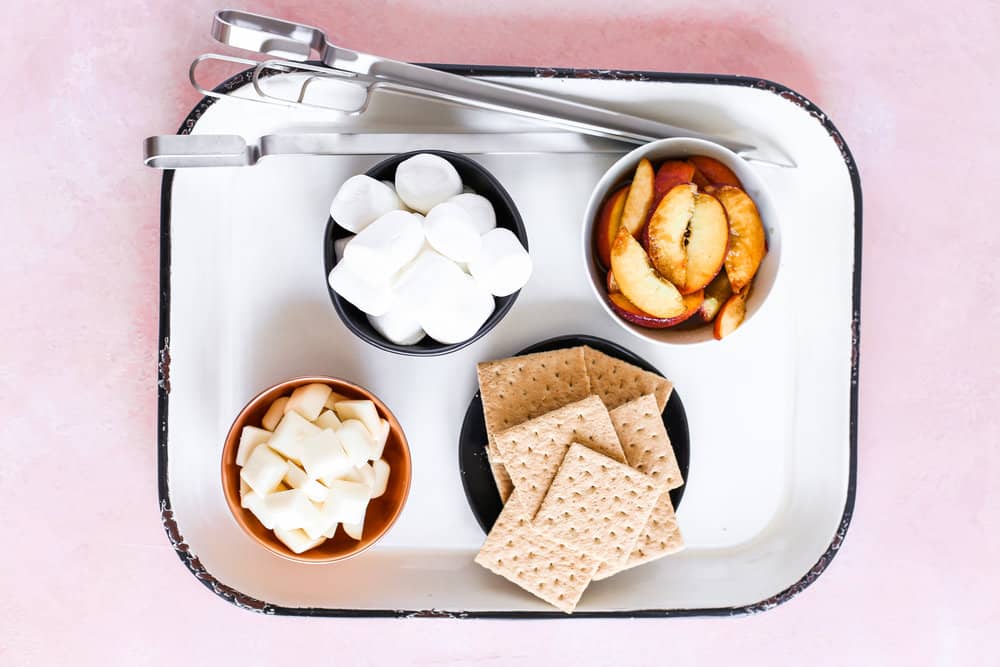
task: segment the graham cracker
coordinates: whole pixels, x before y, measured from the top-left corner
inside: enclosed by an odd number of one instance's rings
[[[488,462],[502,503],[506,503],[513,490],[513,484],[504,464],[491,454],[491,449],[488,445],[484,445]]]
[[[593,580],[602,580],[622,571],[680,551],[684,546],[683,538],[676,520],[673,506],[668,493],[664,493],[659,499],[650,516],[625,564],[616,568],[608,563],[602,562]]]
[[[515,487],[523,491],[525,500],[529,505],[529,513],[533,517],[571,444],[575,442],[623,464],[626,460],[606,407],[598,396],[590,396],[582,400],[559,408],[495,434],[494,442],[502,457]]]
[[[662,493],[652,478],[589,448],[575,441],[569,448],[534,518],[533,525],[537,530],[571,550],[586,554],[600,561],[606,561],[613,567],[624,565],[637,543],[638,539]]]
[[[610,417],[624,452],[628,465],[654,478],[662,489],[666,491],[684,485],[681,473],[655,398],[652,394],[647,394],[609,411]]]
[[[572,613],[598,567],[598,561],[585,554],[572,552],[533,528],[527,510],[524,492],[515,488],[474,561],[567,613]]]
[[[645,394],[654,394],[661,414],[673,389],[670,381],[657,374],[646,371],[626,362],[585,346],[583,350],[592,393],[599,395],[609,410],[620,406]]]
[[[591,392],[583,348],[575,347],[480,363],[476,366],[487,432],[491,440],[496,433],[588,396]]]

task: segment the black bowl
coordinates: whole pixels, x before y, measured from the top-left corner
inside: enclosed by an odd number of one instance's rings
[[[473,396],[466,413],[459,436],[459,466],[464,490],[472,512],[484,532],[489,533],[503,506],[486,455],[487,436],[481,396],[478,390]],[[678,392],[674,388],[662,413],[662,419],[675,454],[684,484],[670,491],[670,497],[675,509],[679,506],[689,482],[690,436],[686,413]],[[588,335],[577,334],[550,338],[520,350],[515,356],[585,345],[659,375],[664,376],[656,367],[629,350],[608,340]]]
[[[417,154],[428,153],[443,157],[453,165],[461,177],[464,184],[490,201],[496,213],[497,226],[511,230],[528,250],[527,235],[520,215],[511,197],[495,177],[478,163],[463,155],[440,150],[423,150],[399,154],[377,164],[365,173],[376,180],[395,180],[396,167],[403,161]],[[453,344],[442,344],[427,336],[415,345],[398,345],[384,338],[369,322],[365,313],[335,293],[327,284],[329,294],[335,309],[347,328],[364,341],[378,348],[399,354],[414,356],[434,356],[446,354],[460,349],[474,342],[485,335],[501,321],[516,301],[519,291],[504,297],[497,297],[495,310],[474,336],[462,342]],[[333,242],[352,234],[337,224],[331,217],[328,221],[324,236],[324,249],[325,279],[337,263]]]

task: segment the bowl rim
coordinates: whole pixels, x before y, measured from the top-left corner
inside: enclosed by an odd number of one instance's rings
[[[334,249],[334,241],[352,234],[329,216],[323,237],[324,259],[324,282],[331,300],[340,320],[351,333],[370,345],[382,350],[406,356],[429,357],[446,355],[468,346],[485,336],[505,318],[520,294],[521,290],[503,297],[495,297],[498,304],[488,319],[472,337],[458,343],[448,344],[434,342],[434,347],[418,347],[414,345],[402,345],[394,343],[377,334],[372,334],[356,325],[352,320],[353,314],[347,312],[346,301],[330,288],[327,278],[330,272],[338,263]],[[376,174],[389,168],[393,168],[408,158],[425,153],[439,156],[480,173],[509,212],[513,229],[505,227],[514,233],[526,251],[530,251],[526,228],[519,210],[511,195],[493,173],[481,164],[466,155],[445,150],[428,149],[409,151],[393,155],[380,161],[365,171],[364,175],[377,179]]]
[[[707,323],[690,329],[648,329],[628,322],[612,310],[594,275],[599,272],[593,247],[593,232],[600,206],[611,191],[622,179],[609,179],[610,175],[626,165],[634,166],[644,157],[678,147],[677,153],[689,156],[699,155],[696,150],[705,149],[720,156],[710,155],[732,169],[735,164],[746,189],[755,191],[753,201],[762,214],[768,246],[765,261],[770,257],[774,273],[764,289],[756,288],[751,293],[752,306],[748,306],[743,324],[726,339],[746,328],[747,324],[768,303],[768,297],[779,280],[782,252],[780,216],[769,188],[758,174],[748,167],[740,156],[726,147],[711,141],[690,137],[668,137],[638,146],[617,160],[603,173],[591,192],[584,214],[581,242],[587,278],[592,292],[606,314],[623,329],[642,340],[660,345],[692,346],[722,343],[714,338],[711,325]],[[666,156],[657,160],[673,158]]]
[[[368,550],[380,541],[394,526],[407,503],[412,483],[412,454],[404,430],[396,417],[384,402],[372,392],[354,382],[334,376],[309,375],[294,377],[269,386],[255,394],[238,412],[226,434],[221,454],[220,467],[222,492],[228,508],[238,526],[251,540],[276,556],[293,562],[314,565],[328,564],[348,560]],[[369,543],[348,553],[327,558],[314,558],[304,557],[308,550],[299,555],[286,548],[280,549],[265,541],[252,532],[247,524],[247,515],[251,513],[241,505],[239,491],[239,474],[235,474],[235,486],[227,485],[230,465],[236,465],[234,461],[240,433],[246,424],[246,416],[268,394],[280,390],[280,396],[300,386],[313,383],[329,384],[335,392],[344,389],[356,391],[375,404],[381,417],[389,421],[391,429],[398,432],[402,454],[407,463],[405,474],[405,485],[400,502],[393,510],[391,517]]]

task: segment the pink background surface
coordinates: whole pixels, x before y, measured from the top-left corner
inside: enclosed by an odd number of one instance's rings
[[[251,2],[247,8],[322,25],[342,44],[408,60],[736,73],[768,77],[799,90],[832,115],[861,166],[865,198],[859,486],[856,515],[845,545],[827,572],[798,599],[754,618],[637,621],[480,622],[269,618],[241,611],[215,598],[182,567],[160,528],[156,498],[155,391],[160,174],[140,166],[140,139],[173,130],[197,98],[184,79],[190,58],[214,47],[206,33],[214,2],[75,2],[48,0],[5,7],[6,36],[0,43],[7,78],[0,186],[4,243],[0,244],[0,429],[3,535],[0,556],[0,664],[67,664],[293,664],[301,659],[367,665],[402,657],[409,664],[597,663],[994,665],[1000,655],[1000,484],[1000,383],[997,204],[1000,5],[974,1],[953,12],[934,2],[870,3],[851,0],[808,8],[790,0],[759,3],[579,2]]]

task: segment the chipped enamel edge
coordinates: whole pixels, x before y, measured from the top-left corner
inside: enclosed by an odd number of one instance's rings
[[[859,173],[849,147],[828,116],[806,97],[784,86],[765,79],[724,75],[666,73],[640,71],[452,65],[434,64],[434,68],[467,76],[514,76],[544,78],[552,77],[729,85],[766,90],[800,107],[821,124],[839,149],[851,179],[855,210],[854,221],[855,229],[852,295],[852,358],[850,371],[849,478],[844,510],[840,524],[825,552],[797,582],[777,594],[759,602],[743,606],[699,609],[658,609],[598,612],[578,612],[569,618],[646,618],[700,616],[736,616],[762,613],[788,601],[813,583],[827,568],[842,546],[853,515],[857,480],[858,383],[860,356],[860,304],[862,217],[862,194]],[[284,607],[256,599],[222,583],[207,571],[185,541],[173,517],[167,473],[167,434],[170,382],[170,340],[169,336],[171,251],[170,242],[170,200],[174,171],[168,169],[164,173],[161,190],[160,271],[160,307],[157,387],[158,395],[158,475],[161,522],[172,546],[183,564],[208,589],[224,600],[242,609],[264,614],[301,616],[430,618],[567,618],[558,612],[484,612],[478,611],[341,609]],[[176,133],[189,135],[199,119],[217,99],[205,96],[187,116]],[[215,92],[229,92],[250,82],[253,70],[248,70],[232,77],[218,86]]]

